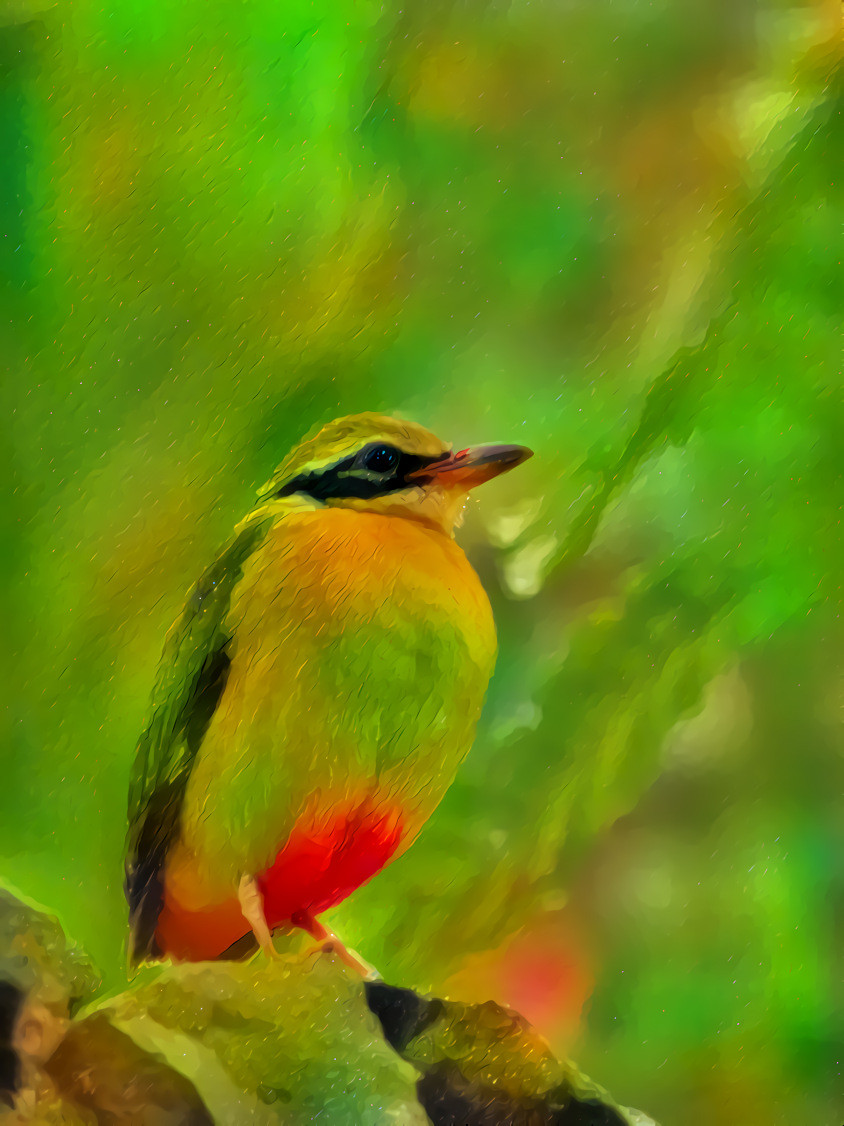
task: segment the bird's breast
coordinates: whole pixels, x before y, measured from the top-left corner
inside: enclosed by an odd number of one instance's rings
[[[443,795],[470,746],[494,661],[495,633],[487,596],[461,549],[451,539],[427,525],[399,517],[329,508],[291,513],[278,520],[244,569],[227,622],[231,663],[226,689],[209,727],[190,786],[183,831],[193,853],[206,856],[206,869],[230,880],[237,871],[259,873],[276,866],[289,883],[293,869],[334,866],[333,882],[345,886],[366,868],[376,870],[411,841]],[[338,842],[355,839],[363,843],[357,851]],[[226,816],[206,817],[212,804]]]

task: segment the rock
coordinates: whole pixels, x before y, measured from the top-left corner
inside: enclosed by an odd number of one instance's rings
[[[96,1122],[107,1122],[111,1126],[214,1126],[214,1121],[191,1083],[159,1057],[142,1050],[126,1035],[111,1025],[103,1013],[74,1023],[44,1067],[57,1089],[77,1106],[91,1112]]]
[[[10,1114],[7,1121],[76,1123],[90,1121],[67,1106],[43,1070],[43,1065],[62,1040],[73,1012],[97,990],[101,979],[90,960],[73,944],[68,941],[58,920],[42,909],[0,887],[0,1106],[14,1108],[17,1118]]]
[[[98,1016],[74,1020],[74,1015],[99,989],[100,977],[90,960],[65,935],[59,922],[47,912],[5,890],[0,890],[0,1110],[3,1126],[55,1126],[212,1126],[213,1121],[189,1081],[162,1062],[137,1047],[132,1041]]]
[[[501,1089],[476,1081],[467,1080],[458,1065],[447,1061],[442,1061],[430,1066],[418,1083],[418,1096],[434,1126],[624,1126],[625,1120],[614,1108],[595,1099],[581,1100],[567,1092],[562,1102],[557,1102],[553,1097],[537,1098],[508,1095]]]
[[[74,944],[68,941],[59,922],[44,909],[0,887],[0,981],[13,985],[29,997],[37,997],[43,1004],[56,1007],[67,1015],[94,994],[100,985],[100,976],[90,959]]]
[[[557,1061],[542,1037],[519,1014],[491,1002],[474,1006],[420,996],[412,991],[370,981],[365,986],[369,1006],[380,1019],[387,1041],[422,1073],[417,1086],[418,1097],[434,1126],[632,1126],[647,1126],[648,1119],[617,1106],[606,1092],[581,1074],[573,1063]]]
[[[242,1123],[307,1123],[321,1120],[336,1126],[427,1126],[428,1120],[415,1095],[418,1072],[392,1050],[367,1005],[361,979],[329,953],[266,959],[262,954],[246,964],[216,962],[169,966],[152,982],[117,998],[102,1009],[112,1022],[141,1046],[158,1052],[191,1079],[219,1126],[238,1126]]]
[[[327,949],[305,955],[290,952],[269,961],[262,953],[246,962],[212,962],[147,968],[134,986],[116,998],[94,1002],[100,976],[85,955],[66,939],[57,920],[33,905],[0,890],[0,1120],[7,1126],[168,1126],[295,1126],[320,1121],[339,1126],[648,1126],[649,1120],[619,1107],[570,1063],[557,1060],[539,1034],[519,1014],[495,1004],[465,1005],[362,979]]]

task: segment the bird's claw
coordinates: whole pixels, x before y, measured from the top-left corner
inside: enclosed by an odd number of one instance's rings
[[[326,954],[335,956],[342,962],[365,980],[380,980],[380,975],[377,970],[362,959],[354,952],[348,949],[337,937],[334,936],[309,947],[304,957],[309,958],[316,954],[322,955]]]

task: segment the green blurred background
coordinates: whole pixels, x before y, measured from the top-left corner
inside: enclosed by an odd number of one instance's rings
[[[769,0],[426,0],[422,3],[304,0],[0,0],[0,274],[4,491],[2,573],[6,706],[0,796],[0,872],[11,883],[53,909],[100,963],[113,990],[123,981],[122,847],[128,774],[163,638],[186,593],[290,445],[315,422],[365,408],[414,417],[456,444],[515,440],[537,450],[529,466],[481,490],[461,537],[493,600],[502,649],[479,736],[454,788],[411,851],[331,915],[335,927],[392,981],[467,999],[512,1003],[618,1098],[673,1126],[840,1126],[842,835],[838,579],[842,408],[837,380],[842,283],[835,271],[841,207],[832,179],[842,154],[836,4]]]

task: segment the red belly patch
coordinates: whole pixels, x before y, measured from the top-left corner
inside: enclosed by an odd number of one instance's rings
[[[365,804],[350,811],[337,811],[324,823],[315,825],[310,818],[295,828],[269,869],[256,878],[263,897],[265,915],[269,926],[297,925],[339,903],[379,871],[395,853],[403,834],[403,821],[398,809],[374,809]],[[177,959],[194,961],[214,959],[249,931],[236,896],[201,911],[186,910],[165,887],[164,903],[155,933],[161,951]]]
[[[265,915],[270,928],[290,922],[297,915],[314,916],[341,902],[382,868],[393,855],[401,840],[403,828],[399,810],[375,811],[365,806],[350,813],[334,815],[324,826],[295,829],[269,869],[256,879],[264,900]]]

